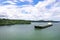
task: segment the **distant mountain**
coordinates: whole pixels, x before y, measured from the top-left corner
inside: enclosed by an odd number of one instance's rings
[[[40,20],[36,21],[30,21],[33,22],[60,22],[60,21],[49,20],[45,21],[47,20]]]

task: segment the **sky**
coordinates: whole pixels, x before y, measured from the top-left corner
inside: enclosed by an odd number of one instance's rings
[[[60,0],[0,0],[0,18],[12,19],[16,19],[27,20],[55,20],[60,21]]]

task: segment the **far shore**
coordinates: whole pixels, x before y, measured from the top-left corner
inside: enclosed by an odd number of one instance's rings
[[[20,24],[31,24],[31,22],[27,20],[16,20],[4,19],[0,19],[0,26],[9,25]]]

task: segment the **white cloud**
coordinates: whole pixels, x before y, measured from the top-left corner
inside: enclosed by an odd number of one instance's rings
[[[21,8],[14,5],[9,5],[5,6],[0,6],[0,9],[3,9],[1,10],[0,11],[0,14],[4,15],[2,13],[3,11],[5,15],[6,14],[8,17],[6,18],[13,19],[21,19],[30,20],[28,19],[32,20],[36,20],[35,16],[38,16],[37,12],[38,13],[37,9],[32,6],[24,7]],[[23,9],[25,11],[26,12],[22,13]],[[27,12],[29,14],[24,13]],[[35,13],[36,13],[36,14],[35,15]]]
[[[39,9],[48,5],[56,1],[57,0],[46,0],[42,2],[40,2],[36,5],[35,6]]]
[[[18,0],[7,0],[7,1],[18,2]]]
[[[56,0],[46,0],[42,2],[38,2],[37,5],[33,6],[32,5],[24,5],[22,7],[19,7],[15,5],[6,5],[6,6],[0,6],[0,8],[1,10],[0,10],[0,14],[2,14],[2,15],[4,14],[5,15],[9,16],[7,18],[11,19],[40,20],[40,19],[44,19],[44,20],[55,20],[57,18],[58,21],[60,17],[60,14],[59,14],[60,13],[60,7],[59,7],[60,5],[59,5],[60,3],[59,2],[56,2]],[[52,7],[49,9],[46,8],[47,5],[54,3],[54,5],[52,5]],[[11,0],[10,1],[8,1],[8,3],[14,4],[13,2],[11,2]],[[23,2],[25,1],[28,1],[28,0],[19,0]],[[32,2],[32,0],[29,0],[29,2]],[[59,15],[54,15],[54,14],[59,14]],[[15,0],[15,2],[18,2]],[[14,0],[13,1],[14,1]]]
[[[56,17],[60,18],[60,15],[55,15],[57,16],[53,16]]]
[[[33,2],[33,0],[6,0],[9,1],[16,2],[20,1],[23,2],[28,1],[29,2]]]
[[[10,1],[4,1],[3,3],[15,4],[17,3]]]
[[[28,1],[29,2],[33,2],[33,0],[19,0],[22,2]]]
[[[56,2],[56,0],[45,0],[46,1],[40,2],[37,5],[35,5],[36,7],[40,12],[39,12],[41,16],[41,18],[45,20],[48,20],[48,19],[52,20],[52,19],[55,20],[56,19],[56,17],[53,17],[53,14],[54,16],[57,16],[57,15],[54,15],[54,14],[59,14],[60,12],[59,10],[60,10],[60,7],[59,7],[60,6],[59,4],[60,4],[59,2]],[[49,9],[46,8],[47,5],[53,4],[52,7]],[[57,20],[59,20],[59,18]],[[54,4],[53,3],[54,3]]]

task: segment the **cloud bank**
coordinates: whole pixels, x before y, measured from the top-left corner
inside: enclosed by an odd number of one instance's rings
[[[4,18],[13,19],[18,19],[31,20],[60,20],[59,17],[60,19],[60,10],[59,12],[60,8],[60,1],[58,0],[45,0],[41,2],[40,1],[35,5],[30,4],[28,5],[17,6],[16,3],[17,2],[19,1],[17,0],[8,0],[1,3],[9,3],[9,5],[1,5],[0,3],[0,18]],[[30,1],[26,0],[18,0],[22,2],[23,2],[27,1],[31,3],[34,1],[32,0],[28,0]]]

